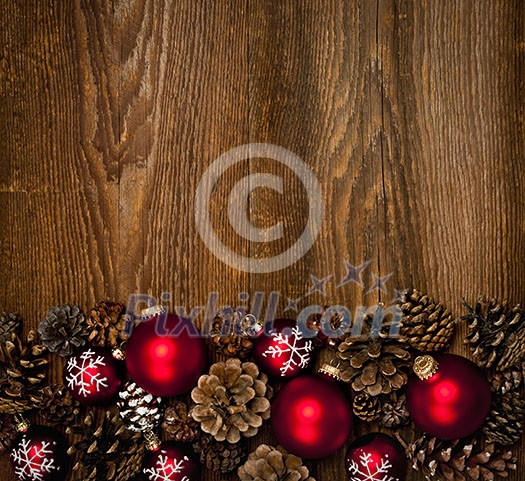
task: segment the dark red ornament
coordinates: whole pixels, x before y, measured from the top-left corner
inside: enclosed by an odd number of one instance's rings
[[[69,458],[67,454],[67,444],[65,439],[59,431],[45,426],[32,426],[27,431],[20,434],[13,445],[10,455],[13,468],[16,475],[21,481],[63,481],[66,477],[68,473]]]
[[[407,388],[407,407],[412,418],[417,426],[427,433],[440,439],[447,440],[462,438],[470,435],[480,428],[489,412],[491,403],[491,391],[489,383],[480,368],[466,358],[452,354],[444,354],[431,357],[426,355],[416,359],[415,367],[416,373],[419,361],[424,361],[426,365],[434,360],[437,364],[427,374],[428,379],[422,379],[415,375],[410,376]]]
[[[193,453],[186,447],[174,442],[163,442],[159,449],[153,452],[148,452],[144,458],[142,471],[146,479],[150,481],[200,481],[201,470],[200,466]]]
[[[116,394],[121,384],[121,380],[118,371],[116,361],[109,350],[102,348],[97,348],[92,347],[85,348],[69,358],[64,371],[65,382],[74,398],[84,405],[99,405],[109,402]]]
[[[310,363],[314,347],[312,339],[305,338],[297,326],[295,322],[289,319],[276,319],[273,324],[272,329],[269,334],[266,333],[262,335],[255,341],[254,351],[254,356],[257,363],[266,374],[275,377],[289,378],[300,374]]]
[[[192,327],[175,315],[156,316],[139,324],[134,330],[129,340],[126,352],[126,366],[133,380],[143,389],[156,396],[169,397],[181,394],[189,390],[195,386],[207,363],[207,351],[205,342],[196,329]]]
[[[310,375],[304,375],[289,381],[279,392],[272,404],[272,427],[279,443],[288,451],[303,458],[316,459],[327,456],[341,448],[349,436],[352,426],[352,412],[347,398],[337,383],[331,382],[320,376]]]
[[[370,433],[356,439],[350,446],[347,452],[346,461],[346,468],[348,477],[348,481],[404,481],[407,467],[406,457],[402,447],[394,438],[382,433]]]

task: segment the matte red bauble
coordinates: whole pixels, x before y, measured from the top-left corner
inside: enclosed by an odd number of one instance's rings
[[[146,454],[143,463],[143,473],[148,481],[200,481],[200,476],[201,472],[200,465],[195,458],[192,452],[187,448],[174,442],[164,442],[158,450]]]
[[[17,477],[22,481],[63,481],[66,477],[68,470],[69,458],[67,454],[67,444],[65,438],[57,430],[44,426],[32,426],[27,431],[20,434],[13,445],[10,455],[14,471]]]
[[[293,320],[285,319],[278,319],[274,321],[270,334],[263,334],[256,340],[254,350],[254,356],[257,363],[266,374],[275,377],[289,378],[299,374],[308,366],[311,360],[311,353],[314,348],[312,339],[305,339]]]
[[[289,381],[279,392],[272,404],[272,427],[279,443],[288,451],[303,458],[314,459],[325,457],[341,448],[349,436],[352,426],[352,419],[351,408],[345,395],[338,385],[319,376],[305,375]]]
[[[169,397],[181,394],[193,388],[206,366],[207,360],[207,352],[205,342],[195,329],[190,333],[183,320],[175,315],[169,315],[165,318],[156,316],[138,325],[134,330],[129,340],[126,352],[126,366],[133,380],[143,389],[156,396]]]
[[[406,457],[402,447],[394,438],[382,433],[371,433],[360,437],[351,444],[347,452],[346,461],[346,468],[348,477],[348,481],[404,481],[407,467]]]
[[[489,412],[491,403],[491,391],[489,383],[481,370],[471,361],[461,356],[450,354],[432,356],[422,356],[416,359],[414,369],[417,374],[410,377],[407,388],[407,407],[412,418],[417,426],[427,433],[440,439],[449,440],[466,437],[473,433],[480,428]]]
[[[121,384],[121,380],[118,374],[116,362],[109,350],[101,348],[95,348],[85,348],[69,358],[64,371],[65,382],[74,398],[84,405],[94,405],[107,403],[112,399],[118,390]]]

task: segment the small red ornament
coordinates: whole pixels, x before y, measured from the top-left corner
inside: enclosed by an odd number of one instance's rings
[[[341,448],[347,440],[352,428],[352,419],[351,408],[347,399],[340,387],[336,383],[328,381],[324,377],[312,375],[305,375],[289,381],[279,392],[272,404],[272,427],[279,443],[288,451],[303,458],[316,459],[327,456]]]
[[[404,481],[407,467],[406,457],[402,447],[394,438],[382,433],[371,433],[360,437],[351,444],[347,452],[346,461],[346,468],[348,475],[348,481]]]
[[[312,339],[305,339],[294,321],[287,319],[276,319],[273,324],[272,330],[269,335],[263,334],[255,341],[254,354],[255,360],[264,372],[271,376],[276,377],[290,378],[297,375],[307,368],[311,360],[311,354],[314,348]]]
[[[32,426],[27,431],[20,434],[13,445],[10,455],[13,468],[16,475],[21,481],[63,481],[66,477],[68,470],[69,458],[67,454],[67,444],[65,438],[57,430],[44,426]]]
[[[480,428],[489,412],[491,403],[491,391],[489,383],[481,370],[471,361],[461,356],[450,354],[443,354],[438,356],[421,356],[415,360],[414,371],[418,374],[410,377],[407,388],[407,408],[416,425],[425,432],[440,439],[447,440],[462,438],[470,435]]]
[[[185,326],[184,321],[175,315],[169,315],[165,318],[156,316],[139,324],[134,330],[129,340],[126,352],[126,366],[133,380],[143,389],[156,396],[169,397],[181,394],[193,388],[206,366],[207,360],[207,351],[205,342],[194,327]],[[193,329],[192,333],[187,331]]]
[[[200,481],[201,468],[199,464],[192,453],[189,449],[175,442],[164,442],[156,451],[147,453],[143,462],[143,473],[148,481]]]
[[[118,373],[116,362],[110,351],[106,349],[90,347],[82,350],[69,358],[64,371],[65,382],[74,398],[84,405],[99,405],[109,402],[116,394],[121,384],[121,380]]]

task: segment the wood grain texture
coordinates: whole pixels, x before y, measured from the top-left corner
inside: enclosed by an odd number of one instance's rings
[[[219,292],[220,304],[237,304],[239,291],[281,292],[280,313],[286,306],[286,299],[304,296],[311,286],[310,274],[320,278],[331,275],[325,297],[317,293],[299,303],[343,304],[352,308],[392,299],[395,289],[414,285],[445,302],[461,316],[460,298],[473,301],[481,293],[523,303],[525,291],[525,212],[523,100],[524,94],[525,8],[519,0],[492,1],[286,0],[155,1],[151,0],[46,1],[0,0],[0,309],[21,312],[27,330],[36,327],[50,305],[71,302],[87,307],[106,297],[126,301],[129,293],[172,294],[171,307],[205,305],[209,291]],[[303,159],[320,181],[326,210],[321,232],[313,248],[290,268],[267,274],[247,274],[228,267],[209,252],[198,234],[194,218],[195,192],[201,176],[216,158],[233,147],[251,142],[270,143],[289,149]],[[252,158],[230,168],[215,186],[210,207],[212,223],[222,241],[237,253],[256,258],[270,257],[293,245],[307,223],[308,203],[304,188],[290,170],[269,159]],[[230,188],[245,175],[266,172],[283,177],[283,194],[265,188],[255,189],[249,200],[249,219],[260,228],[283,221],[285,236],[277,241],[259,244],[242,239],[229,224],[227,209]],[[343,452],[310,466],[317,480],[344,479]],[[371,261],[363,273],[364,286],[352,284],[336,287],[345,274],[344,259],[356,265]],[[525,447],[515,448],[522,464],[510,481],[525,479]],[[1,479],[14,481],[5,454],[0,457]],[[385,291],[369,290],[377,277],[390,274]],[[55,357],[50,379],[60,381],[62,365]],[[267,427],[251,445],[274,441]],[[205,472],[204,481],[236,479]],[[458,334],[454,352],[469,354],[460,343],[464,328]],[[414,472],[406,480],[423,479]]]

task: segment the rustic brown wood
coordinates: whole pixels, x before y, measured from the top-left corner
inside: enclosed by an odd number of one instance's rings
[[[171,307],[203,305],[210,291],[218,291],[221,304],[236,304],[239,291],[281,292],[280,313],[286,306],[286,297],[298,298],[310,290],[310,273],[320,278],[331,275],[325,298],[318,293],[299,303],[340,303],[352,308],[392,299],[395,289],[414,285],[444,301],[460,316],[462,296],[471,301],[483,293],[523,303],[525,270],[523,159],[524,8],[521,1],[341,1],[182,1],[124,0],[88,2],[1,0],[0,29],[0,309],[19,311],[26,321],[24,330],[36,327],[50,305],[72,301],[86,307],[105,297],[125,301],[131,292],[172,293]],[[325,202],[325,219],[317,243],[300,261],[286,269],[267,274],[247,274],[229,267],[214,257],[201,241],[194,222],[194,195],[201,176],[220,154],[247,142],[266,142],[284,147],[299,155],[319,178]],[[229,169],[213,193],[210,218],[222,241],[234,251],[253,258],[276,255],[293,244],[305,226],[308,209],[304,188],[288,169],[266,159],[250,159]],[[228,196],[232,186],[246,174],[269,172],[283,177],[283,195],[261,187],[250,196],[249,217],[255,226],[268,227],[282,220],[286,237],[266,244],[249,243],[233,231],[227,215]],[[317,480],[344,479],[343,452],[310,466]],[[345,274],[343,260],[358,264],[371,260],[363,275],[365,288],[354,284],[336,287]],[[368,291],[377,276],[389,275],[386,292]],[[0,459],[1,478],[13,481],[5,453]],[[62,363],[54,357],[50,379],[61,380]],[[251,445],[274,439],[267,427]],[[205,473],[202,479],[216,481],[236,478]],[[469,354],[461,344],[461,327],[454,351]],[[522,465],[510,481],[525,479]],[[523,463],[525,447],[515,449]],[[406,479],[423,479],[413,472]]]

